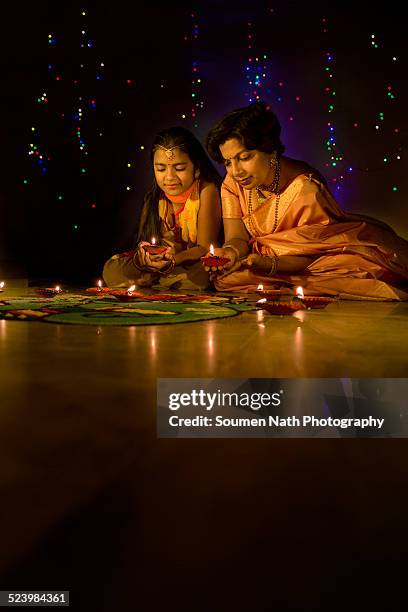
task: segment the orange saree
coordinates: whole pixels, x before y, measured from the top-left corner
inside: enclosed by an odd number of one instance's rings
[[[271,233],[275,220],[275,195],[267,194],[264,202],[253,207],[252,214],[248,214],[248,193],[229,176],[225,178],[221,192],[224,219],[242,219],[251,238],[250,245],[253,252],[266,256],[304,255],[314,257],[313,261],[301,274],[268,276],[260,272],[247,269],[238,270],[216,281],[216,289],[224,291],[254,291],[258,284],[270,285],[303,286],[305,293],[323,293],[336,294],[345,299],[408,300],[408,242],[399,236],[387,225],[370,217],[346,213],[342,211],[325,185],[311,174],[301,174],[296,177],[281,194],[278,210],[278,221],[275,231]]]

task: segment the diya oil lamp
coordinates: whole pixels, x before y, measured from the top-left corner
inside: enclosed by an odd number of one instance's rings
[[[296,294],[298,298],[302,301],[307,309],[321,309],[325,308],[328,304],[336,301],[335,298],[330,297],[326,296],[305,296],[303,290],[303,289],[300,285],[296,290]]]
[[[299,310],[303,310],[306,308],[302,301],[295,297],[290,300],[283,301],[264,298],[257,301],[257,307],[267,311],[271,314],[278,315],[291,315],[295,312]]]
[[[214,247],[211,243],[210,248],[210,255],[205,256],[201,257],[201,261],[202,260],[205,267],[210,267],[208,268],[216,267],[214,268],[222,267],[231,260],[226,257],[218,256],[214,254]]]
[[[148,245],[143,245],[144,250],[148,253],[156,255],[157,254],[161,254],[165,252],[167,248],[167,246],[156,245],[156,238],[152,237],[151,243]]]
[[[125,302],[130,302],[141,297],[146,297],[142,293],[135,291],[136,285],[132,285],[127,289],[111,289],[109,292],[110,295],[112,295],[120,301]]]
[[[58,285],[53,288],[38,288],[35,290],[37,294],[41,295],[45,297],[54,297],[62,293],[63,292],[60,286]]]
[[[6,282],[2,281],[0,283],[0,292],[3,292],[6,284],[4,283]]]
[[[109,294],[112,290],[108,287],[103,287],[102,284],[102,280],[98,280],[97,285],[96,287],[86,288],[86,292],[102,297],[106,294]]]
[[[279,289],[273,289],[268,287],[264,288],[263,284],[259,284],[256,290],[256,293],[265,297],[266,296],[273,296],[278,298],[282,295],[286,293],[287,291]]]

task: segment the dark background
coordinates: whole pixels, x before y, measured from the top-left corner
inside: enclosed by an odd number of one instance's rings
[[[2,183],[0,197],[0,274],[4,279],[15,276],[89,283],[99,278],[104,260],[119,249],[129,248],[134,240],[142,198],[151,181],[148,149],[156,131],[170,125],[185,125],[203,141],[212,124],[231,109],[248,104],[248,86],[245,69],[248,57],[267,55],[265,86],[259,91],[279,115],[287,155],[307,160],[324,174],[344,209],[369,214],[388,222],[403,236],[408,236],[408,221],[404,208],[407,192],[405,151],[406,131],[405,35],[402,17],[394,9],[376,8],[369,11],[353,3],[241,2],[230,3],[198,2],[193,6],[186,3],[88,3],[54,2],[9,4],[3,8],[1,51],[3,141],[1,149]],[[329,167],[326,147],[328,119],[335,125],[336,142],[346,159],[338,168]],[[326,52],[334,54],[333,86],[336,91],[335,112],[327,114]],[[84,115],[80,125],[89,156],[80,153],[75,131],[79,95]],[[47,173],[28,155],[29,143],[37,143],[46,156]],[[192,61],[203,83],[192,89]],[[192,117],[192,90],[203,107]],[[339,191],[335,179],[349,166]],[[41,105],[35,100],[45,91],[49,102]],[[370,34],[374,33],[380,48],[371,48]],[[248,32],[252,33],[253,50],[248,50]],[[397,97],[387,98],[388,83]],[[55,37],[55,45],[48,45],[49,32]],[[83,42],[92,41],[92,47],[80,47]],[[91,99],[96,100],[96,108],[88,106]],[[378,121],[379,112],[384,112],[384,121]]]

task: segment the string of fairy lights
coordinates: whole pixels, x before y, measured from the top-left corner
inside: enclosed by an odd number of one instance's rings
[[[247,21],[246,49],[247,55],[244,70],[246,85],[244,95],[248,104],[259,100],[270,101],[274,104],[281,105],[284,100],[284,92],[286,85],[282,80],[273,80],[271,74],[272,74],[271,61],[265,49],[256,51],[256,30],[253,21]],[[271,18],[275,19],[275,9],[269,7],[266,14],[267,24]],[[299,95],[290,98],[290,102],[300,103],[301,99]],[[289,114],[287,119],[294,122],[294,114],[288,105]]]
[[[81,124],[85,116],[86,117],[88,109],[84,103],[83,96],[78,94],[77,97],[77,107],[73,113],[74,126],[76,137],[78,141],[80,155],[81,175],[86,174],[88,169],[86,163],[86,157],[88,157],[88,146],[84,138],[83,130],[81,128]],[[82,9],[81,14],[82,21],[81,26],[81,42],[80,44],[81,48],[92,48],[94,44],[92,40],[88,39],[87,29],[87,11],[83,10]],[[92,108],[96,108],[96,100],[93,100]],[[80,66],[81,70],[85,68],[85,64],[81,63]],[[78,80],[74,80],[74,85],[79,84]]]
[[[189,15],[189,32],[184,34],[184,41],[190,45],[191,61],[191,106],[189,112],[185,111],[180,114],[180,118],[184,121],[189,117],[193,128],[198,128],[199,124],[199,117],[204,108],[204,101],[202,96],[203,88],[203,78],[200,69],[200,64],[196,56],[200,31],[197,11],[193,10]],[[129,179],[124,190],[128,192],[133,191],[134,187]],[[126,165],[131,173],[135,163],[130,159]],[[139,154],[145,152],[145,147],[143,144],[138,147],[136,152]],[[160,88],[161,92],[166,88],[166,84],[164,80],[160,80]],[[132,80],[127,80],[128,85],[132,83]]]
[[[396,145],[389,151],[382,155],[382,163],[388,165],[393,161],[401,162],[403,150],[402,142],[400,140],[401,128],[397,125],[388,123],[387,129],[392,132],[394,138],[398,139]],[[391,109],[398,97],[394,86],[390,84],[390,77],[383,86],[384,104]],[[385,115],[384,111],[379,111],[376,116],[376,120],[374,126],[377,134],[381,133],[387,123],[385,120]],[[369,41],[371,44],[371,49],[374,51],[382,48],[382,44],[380,43],[376,34],[372,33],[369,37]],[[387,62],[390,69],[398,64],[398,57],[394,54],[389,55],[387,50]],[[398,186],[394,184],[390,187],[393,193],[398,192]],[[392,113],[388,114],[393,117]]]
[[[91,115],[97,107],[97,99],[94,86],[92,95],[84,95],[83,90],[89,90],[89,80],[87,76],[91,63],[89,54],[95,47],[95,42],[89,35],[88,10],[80,9],[80,32],[81,62],[77,68],[78,74],[71,81],[65,76],[63,66],[58,64],[57,54],[58,44],[57,35],[53,31],[48,34],[47,40],[50,56],[50,60],[48,64],[49,94],[44,89],[36,98],[37,108],[46,107],[47,116],[43,113],[36,112],[36,125],[31,127],[31,141],[28,147],[28,155],[33,158],[43,175],[47,173],[53,160],[52,155],[46,148],[40,124],[56,119],[63,123],[68,143],[76,143],[78,154],[78,172],[81,177],[86,177],[89,173],[89,145],[84,134],[84,124],[87,124],[89,138],[89,130]],[[102,81],[104,77],[105,62],[97,60],[94,76],[94,81]],[[59,201],[64,200],[64,189],[61,187],[55,197]],[[90,197],[88,204],[92,210],[97,207],[94,197]],[[69,99],[74,99],[73,107],[67,111],[65,106]],[[23,185],[28,185],[30,181],[26,176],[23,180]],[[73,230],[79,230],[79,223],[73,223]],[[103,131],[98,129],[98,135],[103,137]]]
[[[331,181],[334,185],[336,191],[340,191],[344,180],[344,155],[340,149],[337,141],[336,128],[334,120],[334,114],[336,110],[336,98],[337,94],[336,87],[336,58],[334,52],[331,50],[324,53],[325,62],[323,67],[324,87],[324,92],[326,100],[326,109],[328,117],[327,122],[326,152],[328,160],[324,163],[327,168],[339,168],[341,172],[337,172],[331,177]],[[328,19],[324,16],[321,21],[322,34],[329,34]],[[347,171],[352,173],[352,167],[348,166]]]
[[[253,51],[254,43],[254,31],[252,21],[247,21],[247,60],[245,68],[245,76],[247,82],[245,96],[249,103],[255,102],[264,97],[264,91],[266,84],[267,72],[267,66],[266,62],[267,58],[267,54],[262,54],[261,58]],[[270,93],[270,90],[266,90],[266,93]]]
[[[41,132],[38,126],[31,126],[31,141],[28,146],[28,156],[32,158],[42,174],[45,174],[48,170],[48,162],[51,159],[49,154],[46,149],[41,137]],[[46,91],[42,91],[42,93],[37,96],[36,100],[37,104],[43,106],[48,105],[49,101],[48,96]],[[48,36],[48,45],[54,45],[56,41],[55,37],[51,33]],[[28,185],[30,180],[26,177],[23,180],[23,184]],[[50,64],[49,67],[53,65]]]
[[[200,35],[199,19],[197,10],[193,9],[189,15],[190,18],[189,33],[184,34],[184,42],[189,43],[192,60],[191,61],[191,105],[189,113],[183,112],[181,115],[181,119],[186,120],[189,114],[193,128],[198,128],[199,124],[199,117],[204,108],[204,101],[202,97],[203,87],[203,79],[200,68],[200,64],[197,57],[198,51],[198,43]]]
[[[191,82],[191,95],[192,99],[191,114],[192,123],[194,128],[198,128],[198,118],[204,107],[204,102],[202,98],[202,93],[203,89],[202,84],[202,79],[199,62],[196,56],[197,54],[197,45],[200,33],[199,28],[197,11],[193,11],[191,14],[191,29],[192,51]]]
[[[392,149],[381,152],[385,142],[378,141],[378,163],[364,166],[355,162],[351,153],[345,150],[350,148],[344,134],[338,132],[338,119],[346,113],[338,104],[337,57],[330,41],[331,28],[327,17],[322,17],[320,21],[323,51],[322,80],[326,119],[326,132],[324,139],[326,158],[324,162],[334,190],[340,193],[347,178],[353,171],[358,170],[366,172],[382,170],[386,166],[390,166],[391,162],[399,162],[402,158],[403,147],[400,139]],[[285,91],[286,83],[281,80],[272,80],[270,64],[267,54],[256,45],[256,24],[252,21],[247,21],[246,48],[247,56],[244,68],[245,80],[245,97],[248,104],[261,99],[280,105],[285,101],[285,110],[288,114],[287,120],[294,121],[293,102],[299,105],[302,101],[302,95],[292,95]],[[391,112],[391,106],[398,98],[395,86],[390,83],[390,77],[383,86],[385,94],[384,101],[385,108],[375,113],[374,117],[367,114],[360,120],[353,118],[351,126],[355,131],[364,123],[371,122],[369,126],[379,136],[391,133],[398,137],[401,131],[399,126],[390,125],[395,115]],[[380,50],[382,46],[377,34],[370,34],[369,38],[372,51]],[[393,53],[389,59],[394,64],[398,61],[398,57]],[[267,15],[275,17],[275,10],[270,8]],[[398,191],[398,185],[392,184],[391,188],[393,192]]]
[[[336,191],[340,191],[344,183],[346,176],[356,170],[367,172],[375,172],[384,169],[384,165],[390,165],[391,161],[399,162],[402,157],[402,144],[399,140],[393,148],[377,155],[377,164],[360,166],[353,162],[350,154],[345,154],[344,145],[340,148],[338,140],[335,117],[339,110],[336,101],[337,97],[336,82],[336,57],[333,50],[327,50],[324,55],[325,59],[323,67],[324,81],[324,92],[326,101],[327,123],[327,136],[325,141],[327,160],[324,166],[335,170],[331,177],[331,181]],[[391,125],[394,116],[392,112],[386,113],[390,120],[386,120],[385,110],[381,110],[372,115],[368,113],[360,121],[356,118],[351,119],[353,129],[358,130],[364,124],[373,130],[377,136],[389,136],[390,132],[397,137],[400,133],[399,126]],[[385,94],[383,103],[391,112],[391,106],[397,98],[395,88],[390,84],[388,79],[386,85],[381,84],[382,89]],[[377,50],[382,47],[376,34],[371,33],[368,38],[372,50]],[[323,35],[328,35],[330,31],[328,18],[324,17],[321,21],[321,31]],[[399,61],[395,54],[388,58],[388,65]],[[398,186],[393,183],[390,188],[392,192],[398,192]],[[378,150],[380,150],[382,143],[379,143]]]
[[[397,113],[392,112],[399,100],[397,79],[391,78],[392,68],[398,65],[398,55],[390,53],[377,33],[366,33],[364,44],[368,43],[373,54],[385,54],[391,73],[385,77],[380,74],[378,78],[384,106],[374,113],[368,112],[362,117],[346,116],[344,110],[337,101],[341,99],[337,77],[340,61],[331,41],[331,25],[327,17],[319,17],[322,45],[321,81],[326,121],[326,130],[323,136],[326,158],[324,162],[332,186],[337,192],[341,191],[348,176],[356,170],[367,172],[383,170],[402,160],[403,148],[401,128],[395,121]],[[90,146],[93,134],[88,127],[95,124],[94,112],[98,105],[97,82],[105,79],[105,63],[97,57],[95,41],[89,34],[90,29],[88,10],[80,9],[80,32],[81,62],[77,68],[78,74],[70,82],[58,62],[59,33],[49,32],[46,39],[50,57],[48,65],[49,86],[41,90],[35,99],[37,110],[37,119],[30,128],[30,140],[27,151],[41,175],[46,177],[53,164],[53,151],[40,122],[46,122],[46,114],[54,113],[63,121],[71,139],[77,146],[79,175],[86,178],[90,171]],[[272,100],[274,104],[281,104],[284,100],[289,122],[294,120],[293,103],[302,103],[302,95],[289,95],[287,79],[271,79],[271,62],[268,57],[268,53],[258,49],[255,38],[256,24],[251,18],[247,22],[245,74],[245,97],[248,103],[261,99]],[[199,58],[200,42],[199,14],[195,8],[189,11],[189,32],[183,38],[188,42],[191,55],[191,108],[181,114],[181,119],[191,121],[193,128],[198,128],[200,118],[205,106],[203,96],[205,90]],[[357,163],[350,152],[351,148],[345,136],[338,128],[341,117],[353,131],[364,127],[375,131],[378,144],[377,164]],[[69,102],[61,94],[61,85],[71,88],[74,109],[64,110],[57,107]],[[135,162],[130,160],[125,163],[129,174],[124,188],[127,192],[133,190],[132,180]],[[384,141],[392,135],[392,143],[384,152]],[[60,201],[65,197],[61,188],[55,197]],[[137,153],[144,154],[145,146],[141,143],[137,148]],[[96,208],[95,198],[89,198],[88,206]],[[134,79],[127,78],[126,85],[134,88]],[[97,128],[98,137],[104,136],[103,128]],[[398,191],[398,185],[393,183],[390,187],[393,192]],[[26,176],[22,182],[28,186],[31,180]],[[160,92],[166,87],[164,81],[160,81]],[[358,114],[352,107],[350,113]],[[88,94],[90,88],[93,95]],[[271,16],[274,11],[269,9]]]

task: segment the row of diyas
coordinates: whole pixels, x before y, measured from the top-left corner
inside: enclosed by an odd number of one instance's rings
[[[99,280],[96,287],[93,287],[86,289],[86,292],[94,295],[98,297],[102,297],[111,295],[121,301],[131,301],[134,299],[139,298],[145,295],[136,291],[136,285],[134,284],[127,288],[118,288],[102,287],[102,280]]]
[[[108,295],[112,295],[124,301],[127,301],[144,295],[135,291],[136,286],[134,285],[126,289],[115,289],[108,287],[103,287],[100,279],[95,287],[86,288],[86,292],[95,295],[99,297],[103,297]],[[36,293],[44,297],[56,297],[64,292],[59,284],[54,287],[39,287],[35,289]],[[0,283],[0,291],[3,291],[4,283]]]
[[[113,289],[109,287],[103,287],[102,280],[98,280],[96,287],[92,287],[85,290],[89,293],[101,297],[108,295],[112,295],[122,301],[130,301],[135,298],[143,296],[144,295],[135,291],[136,286],[134,285],[126,289]],[[62,293],[62,288],[58,285],[53,288],[48,287],[46,288],[37,288],[36,293],[45,297],[54,297]],[[144,250],[150,254],[159,254],[165,252],[167,247],[165,246],[156,245],[156,240],[153,236],[151,243],[143,246]],[[0,283],[0,291],[3,290],[4,283]]]
[[[266,296],[257,301],[257,307],[266,310],[272,314],[281,315],[289,315],[299,310],[321,309],[326,307],[328,304],[336,301],[334,297],[316,295],[310,296],[305,296],[302,286],[297,287],[295,295],[291,297],[287,289],[282,291],[274,289],[264,289],[263,285],[257,286],[257,293],[261,295]],[[281,301],[281,297],[287,298]]]
[[[135,291],[136,287],[135,284],[126,289],[115,289],[108,287],[103,287],[100,279],[95,287],[86,288],[86,292],[95,295],[99,297],[103,297],[108,295],[112,295],[124,301],[129,301],[135,298],[140,297],[144,294]],[[64,292],[59,284],[54,287],[39,287],[34,290],[39,295],[46,297],[56,297]],[[3,290],[3,286],[0,282],[0,290]]]

